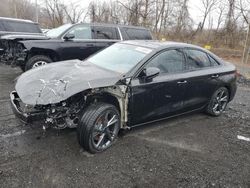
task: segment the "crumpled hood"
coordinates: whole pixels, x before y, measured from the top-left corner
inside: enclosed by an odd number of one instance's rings
[[[54,63],[33,69],[22,74],[18,79],[15,88],[21,100],[26,104],[34,105],[38,104],[43,105],[57,103],[62,101],[78,93],[87,89],[94,88],[109,86],[114,85],[120,80],[121,76],[120,74],[115,72],[104,69],[86,61],[74,60],[68,60],[70,61],[65,61]]]

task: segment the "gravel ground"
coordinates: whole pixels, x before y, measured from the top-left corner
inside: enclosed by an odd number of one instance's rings
[[[229,105],[226,111],[221,117],[215,118],[199,113],[184,116],[138,128],[131,131],[119,139],[114,146],[102,154],[92,155],[81,149],[77,142],[75,130],[65,130],[61,131],[49,130],[44,134],[41,128],[24,126],[16,120],[10,108],[8,96],[14,85],[13,80],[22,72],[17,68],[12,68],[6,65],[0,65],[0,165],[0,187],[98,187],[194,187],[250,187],[250,142],[238,139],[237,135],[250,138],[250,86],[246,83],[240,84],[235,99]]]

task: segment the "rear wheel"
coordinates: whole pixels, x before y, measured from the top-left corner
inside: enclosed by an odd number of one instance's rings
[[[77,128],[77,135],[79,144],[86,150],[92,153],[96,153],[101,152],[109,148],[116,141],[120,127],[120,115],[116,107],[110,104],[104,103],[98,103],[92,105],[85,111]]]
[[[36,55],[34,56],[33,56],[30,58],[28,60],[25,67],[25,71],[29,70],[33,68],[35,68],[46,65],[47,64],[52,62],[51,58],[47,56],[43,55]]]
[[[207,113],[213,116],[220,116],[225,109],[228,103],[229,99],[229,93],[226,87],[221,87],[213,94],[212,98],[211,98],[206,110]]]

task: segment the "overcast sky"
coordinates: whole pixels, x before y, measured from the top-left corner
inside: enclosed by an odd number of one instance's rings
[[[202,0],[190,0],[189,3],[189,9],[192,20],[193,19],[196,25],[197,24],[201,21],[201,15],[202,15],[198,7],[200,6],[200,1]],[[77,3],[81,6],[86,9],[88,8],[89,4],[92,0],[61,0],[66,4],[70,4],[71,2],[73,3]],[[108,2],[113,0],[95,0],[98,1],[104,1]],[[37,1],[39,5],[41,5],[42,0],[38,0]],[[37,0],[35,0],[30,0],[34,2]]]

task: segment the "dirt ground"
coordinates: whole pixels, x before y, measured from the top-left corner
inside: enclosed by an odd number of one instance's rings
[[[199,113],[184,116],[134,129],[118,140],[114,146],[104,153],[93,155],[86,152],[78,145],[75,130],[66,130],[60,131],[50,130],[43,134],[42,128],[24,126],[16,120],[10,108],[9,101],[9,93],[14,87],[14,79],[22,72],[17,68],[12,68],[6,65],[0,65],[0,187],[94,187],[173,187],[250,187],[250,142],[238,139],[237,135],[250,138],[250,85],[244,83],[239,85],[235,99],[230,103],[226,111],[221,117],[215,118]]]

